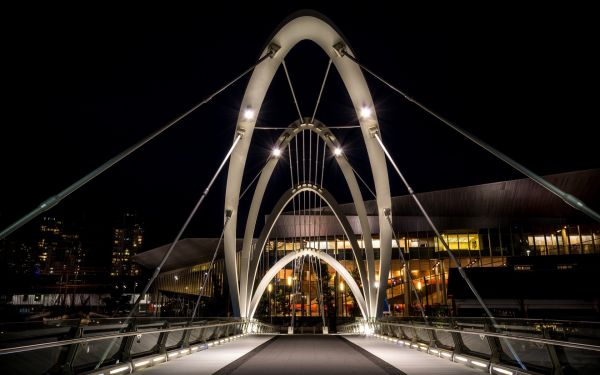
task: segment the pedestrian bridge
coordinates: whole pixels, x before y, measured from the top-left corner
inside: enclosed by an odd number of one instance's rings
[[[489,145],[440,116],[364,66],[328,18],[306,11],[295,14],[276,30],[257,62],[204,100],[39,205],[36,209],[1,232],[0,240],[50,208],[202,106],[251,72],[228,152],[130,310],[125,318],[70,320],[0,324],[0,369],[3,374],[76,374],[105,375],[137,373],[249,374],[294,373],[339,374],[452,374],[477,372],[506,375],[527,374],[600,374],[600,327],[599,323],[494,318],[442,234],[400,170],[385,143],[398,146],[396,139],[386,140],[382,136],[374,102],[363,71],[455,131],[524,174],[571,206],[600,222],[600,215],[574,196],[568,194]],[[400,244],[394,226],[387,162],[392,166],[440,244],[489,318],[435,319],[427,316],[421,300],[402,250],[398,252],[405,271],[405,305],[410,307],[409,296],[411,288],[422,318],[381,319],[392,261],[392,243]],[[198,299],[192,314],[186,318],[147,318],[134,316],[159,273],[228,161],[223,231],[197,292]],[[287,284],[295,296],[303,297],[302,276],[305,268],[321,275],[321,260],[336,270],[350,288],[364,319],[316,335],[288,334],[287,327],[271,326],[253,319],[258,303],[278,272],[294,261]],[[336,68],[356,113],[356,124],[334,128],[360,128],[373,185],[373,190],[354,168],[333,131],[315,118],[331,65]],[[311,40],[323,49],[329,60],[311,117],[303,115],[285,61],[288,52],[302,40]],[[222,239],[224,246],[224,261],[233,314],[239,318],[195,318]],[[299,119],[285,127],[255,125],[269,86],[282,65]],[[330,252],[328,233],[314,233],[321,224],[307,219],[309,212],[323,212],[323,203],[327,204],[351,246],[359,283]],[[294,221],[293,248],[261,276],[260,263],[273,227],[287,207]],[[355,232],[324,184],[326,160],[333,160],[344,176],[327,183],[347,185],[355,207],[362,238],[360,247]],[[254,130],[281,131],[259,174],[245,189],[241,189]],[[277,165],[289,166],[290,180],[256,241],[254,236],[266,191]],[[241,198],[257,181],[247,215],[241,252],[237,247],[238,219]],[[373,233],[358,179],[376,200],[378,233]],[[321,315],[325,323],[322,277],[317,289]],[[440,291],[441,301],[447,303],[447,291]],[[299,329],[300,333],[317,329]]]
[[[289,330],[296,332],[318,332],[307,334],[288,334],[288,327],[230,318],[216,318],[191,321],[187,318],[137,318],[131,319],[122,318],[14,323],[2,323],[0,334],[0,369],[7,374],[127,374],[141,372],[152,374],[273,374],[277,373],[296,374],[314,373],[341,374],[458,374],[466,373],[521,374],[600,374],[600,324],[590,322],[508,319],[497,319],[494,323],[484,318],[430,318],[426,321],[416,318],[390,318],[367,322],[361,320],[337,327],[337,333],[323,334],[312,328]]]

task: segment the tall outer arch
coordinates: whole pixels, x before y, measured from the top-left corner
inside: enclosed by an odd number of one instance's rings
[[[380,307],[386,290],[385,286],[390,267],[392,234],[390,226],[386,222],[384,210],[391,208],[391,200],[385,155],[371,134],[372,128],[379,129],[375,110],[370,118],[364,119],[359,116],[361,107],[366,106],[375,109],[367,84],[359,67],[353,62],[338,55],[333,46],[339,43],[348,44],[329,21],[312,13],[300,13],[279,28],[270,42],[280,47],[279,51],[271,58],[264,61],[255,68],[246,90],[242,103],[236,130],[245,132],[231,156],[228,174],[225,201],[225,213],[230,212],[231,217],[224,234],[225,258],[233,311],[236,316],[240,316],[240,293],[236,252],[237,212],[241,185],[245,164],[255,125],[255,119],[247,120],[243,118],[243,110],[250,107],[258,114],[261,107],[268,88],[280,64],[287,54],[298,42],[308,39],[319,45],[330,58],[338,71],[348,92],[358,117],[371,167],[377,198],[379,226],[380,230],[380,279],[376,297],[372,295],[368,303],[371,311],[376,311],[380,314]],[[347,47],[347,54],[356,55]],[[263,55],[269,52],[267,47]]]
[[[259,284],[255,293],[249,305],[249,319],[252,319],[261,297],[268,285],[271,279],[286,265],[295,259],[305,255],[314,256],[324,261],[335,269],[346,282],[352,293],[361,311],[364,318],[367,319],[368,315],[366,312],[366,303],[360,292],[360,289],[356,282],[347,270],[339,262],[329,255],[323,252],[312,249],[306,249],[288,254],[282,258],[269,269]]]

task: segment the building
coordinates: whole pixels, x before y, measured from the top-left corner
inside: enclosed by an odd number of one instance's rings
[[[122,278],[135,277],[139,276],[140,272],[139,266],[130,259],[137,254],[142,249],[144,236],[144,231],[142,226],[138,221],[137,215],[133,213],[125,213],[122,219],[122,223],[117,227],[113,228],[113,239],[111,269],[110,275],[115,278]]]
[[[45,275],[63,275],[67,278],[77,278],[81,272],[81,268],[85,262],[86,252],[82,244],[78,233],[69,233],[65,231],[63,221],[54,217],[43,217],[39,229],[39,239],[37,245],[37,257],[36,272]]]
[[[580,283],[568,273],[537,273],[524,259],[542,259],[546,266],[558,270],[562,267],[583,268],[575,265],[593,261],[600,252],[600,224],[587,217],[527,178],[416,194],[427,210],[462,267],[480,283],[482,289],[502,288],[502,278],[511,277],[508,273],[531,267],[530,278],[565,277],[564,284]],[[460,299],[462,313],[479,315],[477,311],[468,312],[469,301],[457,278],[456,268],[409,195],[392,198],[393,226],[396,238],[393,243],[391,271],[387,278],[387,309],[390,314],[407,315],[419,314],[421,306],[430,315],[447,315],[459,312],[456,303]],[[294,262],[283,269],[274,277],[258,310],[258,315],[292,316],[357,315],[358,311],[348,288],[332,268],[313,259]],[[291,251],[309,248],[325,251],[345,266],[359,283],[350,241],[328,207],[298,215],[284,213],[274,226],[259,262],[257,280],[276,262]],[[202,278],[202,271],[206,270],[215,248],[216,239],[187,239],[177,246],[155,285],[155,298],[166,298],[170,295],[199,295]],[[595,210],[600,209],[600,168],[552,175],[544,177],[560,188],[578,197]],[[549,309],[552,305],[577,306],[579,317],[584,310],[590,315],[598,315],[598,291],[588,283],[575,285],[580,290],[573,299],[563,293],[554,301],[545,294],[539,305]],[[379,256],[377,208],[375,201],[366,201],[373,241],[376,264]],[[341,209],[350,223],[360,248],[364,249],[361,229],[353,204],[343,204]],[[161,261],[166,245],[137,255],[134,260],[152,269]],[[513,314],[525,315],[524,300],[535,296],[522,295],[505,304],[496,304],[497,312],[510,308]],[[488,293],[484,298],[503,299],[512,292],[506,290],[497,295]],[[213,271],[224,286],[222,262]]]

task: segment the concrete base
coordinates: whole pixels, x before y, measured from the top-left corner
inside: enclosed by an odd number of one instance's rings
[[[323,326],[323,332],[321,333],[325,334],[329,334],[329,331],[327,326]]]
[[[288,326],[288,334],[293,334],[294,332],[294,328],[292,326]]]

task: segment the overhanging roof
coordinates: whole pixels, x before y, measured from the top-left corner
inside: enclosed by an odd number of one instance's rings
[[[210,262],[212,258],[219,239],[217,238],[188,238],[179,241],[164,265],[161,269],[161,272],[169,271],[197,264]],[[157,267],[168,250],[171,243],[140,253],[131,258],[133,261],[140,264],[146,268],[153,269]],[[221,242],[218,250],[217,259],[223,258],[223,243]],[[241,250],[242,244],[242,240],[237,240],[237,250]]]
[[[415,194],[431,216],[446,217],[508,217],[512,218],[527,217],[561,217],[566,218],[584,216],[581,212],[569,206],[555,195],[549,192],[528,178],[519,179]],[[600,210],[600,169],[585,170],[549,175],[543,177],[564,191],[577,197],[596,211]],[[409,195],[392,197],[392,212],[394,216],[421,216],[420,211]],[[365,201],[368,215],[377,215],[377,206],[375,200]],[[340,205],[344,214],[349,215],[356,215],[354,205],[350,203]]]

